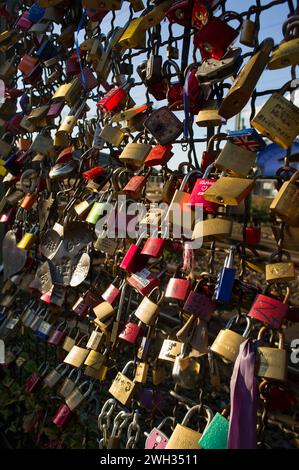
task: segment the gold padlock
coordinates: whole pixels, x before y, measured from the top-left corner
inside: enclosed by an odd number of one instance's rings
[[[80,340],[78,344],[79,345],[73,345],[63,362],[78,368],[82,366],[86,358],[89,353],[89,350],[83,347],[79,346],[86,337],[87,336],[83,336]],[[71,343],[72,338],[68,337],[64,339],[70,338],[69,343]],[[65,350],[65,341],[63,347]]]
[[[220,356],[224,359],[231,362],[235,362],[238,355],[240,346],[246,339],[250,331],[251,327],[251,321],[249,317],[246,317],[246,329],[242,335],[231,330],[230,329],[236,320],[236,317],[233,317],[227,324],[225,329],[220,330],[210,349],[215,353]]]
[[[93,307],[93,312],[94,312],[96,316],[99,321],[103,322],[112,316],[116,315],[115,314],[115,311],[112,305],[108,302],[102,302],[94,308]]]
[[[123,372],[118,372],[108,392],[116,399],[125,406],[128,405],[134,393],[136,387],[136,383],[130,379],[125,375],[130,366],[134,366],[134,361],[129,361],[126,365],[122,371]]]
[[[169,439],[165,449],[199,449],[199,445],[198,442],[201,437],[203,433],[194,430],[187,426],[192,416],[196,413],[200,413],[204,412],[204,416],[207,422],[205,428],[205,430],[212,420],[213,416],[211,409],[206,406],[197,405],[189,409],[182,422],[182,424],[177,424],[172,434]]]
[[[84,362],[84,365],[91,367],[96,370],[100,370],[104,363],[105,359],[105,358],[104,354],[98,352],[93,350],[90,350]]]
[[[227,141],[224,147],[214,163],[215,167],[226,173],[231,176],[243,177],[247,177],[249,173],[255,165],[256,157],[256,153],[246,149],[229,141]]]
[[[284,381],[286,380],[287,368],[287,352],[284,348],[284,333],[281,331],[277,331],[279,338],[278,348],[268,347],[257,347],[257,355],[259,363],[258,366],[258,376],[269,379]],[[259,332],[258,336],[258,340],[262,340],[263,337],[267,330],[267,327],[262,327]]]
[[[33,233],[27,233],[29,232],[25,233],[19,242],[18,241],[17,247],[28,251],[29,250],[31,249],[34,244],[36,240],[36,235]]]
[[[233,223],[232,219],[221,217],[217,217],[215,218],[207,219],[196,223],[193,232],[192,236],[192,240],[198,240],[202,239],[204,242],[219,238],[225,238],[223,237],[229,238],[232,231]]]
[[[98,328],[96,328],[91,334],[86,345],[87,349],[91,349],[97,351],[99,348],[103,343],[105,338],[103,332],[98,330]]]
[[[282,186],[272,202],[270,206],[270,211],[274,214],[278,216],[285,222],[291,226],[299,227],[299,191],[295,183],[299,178],[299,172],[295,172],[289,181],[284,182]]]
[[[291,145],[299,132],[299,108],[285,98],[283,95],[286,91],[291,91],[295,89],[299,86],[299,80],[297,79],[288,82],[281,90],[280,93],[275,92],[263,106],[252,120],[251,123],[252,127],[256,128],[259,132],[283,148],[288,149]]]
[[[199,112],[196,119],[196,124],[200,127],[210,127],[208,126],[216,127],[220,126],[226,123],[226,121],[223,117],[219,115],[217,103],[215,100],[208,100],[204,105]]]
[[[109,143],[113,146],[118,147],[122,142],[125,136],[120,127],[118,126],[105,125],[102,130],[100,134],[100,138],[101,138]]]
[[[139,362],[141,363],[137,363],[136,368],[134,380],[138,383],[140,383],[145,384],[146,382],[149,368],[149,364],[148,364],[144,362]]]
[[[144,162],[152,147],[150,144],[132,142],[127,144],[119,157],[119,159],[122,163],[132,165],[138,167],[142,166]]]
[[[98,369],[95,369],[92,367],[87,366],[84,371],[84,375],[88,376],[96,380],[98,380],[101,382],[105,380],[107,375],[108,369],[108,367],[104,365],[102,365],[102,367]]]
[[[158,359],[169,362],[175,362],[175,358],[181,353],[181,350],[183,343],[169,339],[165,339],[163,342],[161,349],[159,353]]]
[[[208,201],[214,202],[220,204],[233,206],[238,205],[249,195],[254,186],[255,182],[254,180],[248,178],[226,177],[221,177],[204,193],[203,197]]]
[[[146,31],[144,28],[144,23],[143,21],[144,17],[140,17],[138,18],[134,18],[122,34],[118,41],[117,45],[123,48],[145,49],[146,45]]]
[[[299,38],[296,36],[296,30],[298,27],[299,21],[299,17],[296,15],[290,17],[283,25],[283,29],[284,41],[274,50],[269,62],[268,67],[271,71],[272,70],[298,65],[299,61]],[[295,32],[294,36],[291,31]]]
[[[296,279],[295,266],[294,262],[291,262],[289,253],[283,250],[282,251],[273,253],[270,259],[270,264],[266,264],[265,269],[266,282],[270,283],[283,282],[288,282]],[[277,257],[280,260],[277,262],[275,262]],[[285,257],[285,260],[282,258]]]
[[[163,299],[163,293],[159,292],[159,288],[154,288],[151,292],[147,297],[145,296],[139,305],[134,313],[135,316],[146,325],[151,326],[154,324],[158,314],[159,309],[159,305]],[[158,297],[156,303],[151,300],[150,298],[155,291],[158,291]]]
[[[267,65],[270,53],[274,44],[273,38],[266,38],[260,45],[259,51],[253,56],[249,60],[242,69],[234,81],[229,91],[223,100],[219,109],[219,114],[226,119],[229,119],[239,113],[243,109],[250,98],[262,73]]]

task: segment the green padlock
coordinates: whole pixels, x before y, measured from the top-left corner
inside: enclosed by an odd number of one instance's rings
[[[110,192],[110,193],[107,200],[105,202],[104,199],[107,193],[104,193],[98,202],[94,202],[86,218],[86,222],[95,225],[97,222],[102,216],[105,210],[107,209],[108,205],[112,198],[112,192]]]
[[[229,423],[227,419],[220,413],[216,413],[212,420],[206,429],[198,442],[199,446],[204,449],[227,449],[228,443],[228,439]]]

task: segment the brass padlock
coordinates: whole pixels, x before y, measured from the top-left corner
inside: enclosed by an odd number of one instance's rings
[[[100,370],[104,364],[105,359],[105,355],[99,352],[92,350],[90,350],[84,362],[84,365],[91,367],[96,370]]]
[[[209,425],[213,417],[213,413],[210,408],[206,406],[197,405],[189,409],[182,422],[182,424],[177,424],[171,436],[170,437],[165,449],[199,449],[198,441],[201,437],[203,433],[196,431],[192,429],[187,426],[192,416],[196,413],[200,414],[204,411],[204,416],[207,422],[205,428]]]
[[[115,311],[112,305],[108,302],[101,302],[101,303],[94,308],[93,307],[93,312],[94,312],[97,318],[96,319],[102,322],[103,322],[115,314]]]
[[[137,363],[136,368],[134,379],[136,383],[146,384],[149,367],[149,364],[148,364],[144,362],[139,362],[141,363]]]
[[[163,342],[161,349],[159,353],[158,359],[169,362],[175,362],[176,357],[181,353],[181,350],[183,343],[181,342],[169,339],[165,339]]]
[[[103,343],[105,339],[104,335],[102,331],[99,331],[98,326],[91,334],[86,345],[87,348],[90,349],[97,351],[99,348]]]
[[[200,127],[217,127],[222,125],[226,123],[226,120],[221,116],[220,115],[218,111],[217,101],[215,100],[208,100],[203,106],[200,110],[197,116],[196,120],[196,124]]]
[[[249,8],[246,18],[243,22],[241,27],[240,34],[240,40],[239,38],[240,43],[248,47],[256,47],[257,43],[258,29],[258,23],[257,25],[258,18],[256,14],[255,21],[251,21],[250,17],[255,7],[251,8]]]
[[[270,206],[270,211],[291,226],[299,227],[299,190],[295,183],[299,178],[299,172],[295,172],[289,181],[284,182],[278,193],[275,197]]]
[[[214,202],[219,204],[236,206],[240,204],[250,193],[254,186],[255,182],[253,179],[246,178],[228,177],[220,177],[203,195],[204,199],[208,201]]]
[[[229,141],[227,141],[224,147],[219,155],[216,160],[214,164],[216,168],[221,170],[231,176],[243,177],[247,177],[250,172],[255,165],[256,157],[256,153],[246,149]]]
[[[125,136],[124,131],[123,133],[121,129],[119,126],[105,125],[102,130],[100,134],[100,138],[101,138],[113,146],[118,147],[122,142]]]
[[[152,147],[150,144],[135,141],[140,137],[140,133],[134,140],[134,142],[128,143],[124,149],[119,157],[119,159],[122,163],[132,165],[138,167],[142,166],[144,162]]]
[[[266,264],[265,269],[266,282],[270,283],[283,282],[293,281],[296,277],[295,268],[295,264],[290,259],[290,254],[283,250],[282,251],[278,251],[272,254],[270,258],[270,264]]]
[[[93,367],[87,366],[84,371],[84,375],[85,375],[101,382],[105,380],[108,371],[108,367],[104,365],[103,365],[98,369],[94,369]]]
[[[251,125],[255,128],[262,134],[283,148],[288,149],[291,145],[299,132],[299,108],[285,98],[283,95],[286,91],[292,91],[299,87],[299,80],[295,79],[290,81],[281,89],[279,93],[275,92],[263,106],[253,119],[251,121]]]
[[[257,375],[264,378],[276,380],[285,381],[287,373],[287,352],[284,348],[284,334],[282,331],[278,331],[279,339],[278,348],[268,347],[257,347],[258,365],[258,370]],[[262,340],[263,337],[267,330],[267,327],[262,327],[259,332],[258,336],[258,340]]]
[[[78,343],[78,345],[74,345],[69,352],[65,358],[63,362],[75,367],[80,368],[83,364],[85,360],[89,353],[89,350],[83,347],[79,346],[86,337],[87,336],[83,336]],[[66,336],[65,340],[68,338]]]
[[[225,329],[220,330],[210,349],[224,359],[231,362],[235,362],[239,352],[239,348],[241,344],[245,341],[251,329],[251,319],[248,317],[246,317],[246,328],[243,335],[230,330],[231,326],[236,322],[237,317],[233,317],[227,324]]]
[[[248,60],[248,61],[237,76],[232,85],[229,91],[223,100],[219,109],[219,114],[226,119],[229,119],[239,113],[243,109],[250,98],[262,73],[266,67],[268,62],[270,53],[274,44],[273,38],[267,38],[260,44],[258,52]]]
[[[157,316],[158,316],[159,306],[163,299],[163,293],[159,292],[159,288],[154,288],[151,293],[147,296],[145,296],[139,305],[134,313],[135,316],[146,325],[151,326],[155,323]],[[155,303],[150,298],[154,292],[158,291],[158,297]]]
[[[136,385],[134,381],[131,380],[125,375],[129,368],[129,367],[134,366],[134,361],[129,361],[125,366],[122,371],[123,372],[118,372],[108,392],[121,403],[125,406],[128,405],[134,393]]]
[[[295,15],[290,17],[283,25],[283,29],[284,41],[280,43],[278,47],[274,50],[269,62],[268,67],[271,71],[272,70],[283,68],[291,66],[296,66],[299,62],[299,38],[296,36],[296,29],[298,28],[299,20],[299,16]],[[291,31],[295,32],[294,36]]]
[[[210,241],[219,238],[229,238],[231,234],[233,225],[232,219],[221,217],[215,217],[217,218],[212,218],[197,222],[195,225],[192,236],[192,240],[198,240],[202,239],[203,242]]]

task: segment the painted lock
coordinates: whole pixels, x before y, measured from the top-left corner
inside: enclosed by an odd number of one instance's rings
[[[165,449],[169,439],[163,431],[162,433],[162,428],[164,427],[166,423],[170,422],[171,424],[171,428],[173,431],[173,427],[175,423],[175,421],[173,417],[166,417],[158,426],[157,428],[153,428],[149,434],[146,440],[145,445],[145,449]]]
[[[53,423],[60,429],[61,429],[67,426],[67,425],[70,421],[73,415],[73,414],[69,407],[64,403],[58,408],[52,420]]]
[[[284,320],[287,316],[289,310],[288,301],[290,294],[290,290],[288,287],[285,297],[283,301],[270,297],[266,295],[259,294],[256,298],[248,314],[248,316],[257,320],[261,322],[269,327],[276,329],[280,328]]]
[[[251,329],[251,323],[250,318],[246,317],[246,327],[243,336],[231,330],[230,329],[236,321],[236,317],[233,317],[227,324],[225,329],[220,330],[210,349],[224,359],[231,362],[235,362],[239,352],[239,348],[241,344],[245,341]]]
[[[27,233],[29,232],[25,233],[19,242],[18,241],[17,247],[28,251],[29,250],[31,249],[34,244],[36,240],[36,235],[33,233]]]
[[[202,435],[203,434],[192,429],[187,426],[192,416],[196,413],[200,413],[204,412],[204,416],[207,422],[205,430],[210,423],[213,417],[212,411],[206,406],[197,405],[189,409],[182,422],[182,424],[177,424],[171,436],[170,437],[165,449],[199,449],[198,442]]]
[[[67,327],[67,323],[65,322],[61,322],[54,331],[53,331],[48,340],[48,343],[55,346],[59,346],[63,341],[66,335]]]
[[[209,425],[208,425],[198,443],[200,448],[207,449],[227,449],[228,443],[229,422],[221,413],[216,413]]]
[[[120,333],[118,337],[123,340],[129,342],[127,343],[135,344],[138,338],[141,333],[142,328],[140,324],[137,324],[132,322],[128,322]]]

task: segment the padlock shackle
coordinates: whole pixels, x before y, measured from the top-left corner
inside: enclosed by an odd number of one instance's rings
[[[193,415],[197,412],[202,413],[202,411],[204,412],[205,416],[204,416],[207,420],[206,428],[209,425],[212,420],[214,415],[212,411],[208,406],[204,405],[196,405],[189,409],[184,418],[181,424],[183,425],[181,426],[186,426],[192,416]]]
[[[285,335],[283,331],[281,330],[277,330],[276,329],[275,334],[278,334],[279,339],[278,348],[279,349],[284,349],[285,341]],[[258,341],[263,340],[264,335],[268,330],[269,332],[270,328],[264,326],[259,330],[257,339]]]

